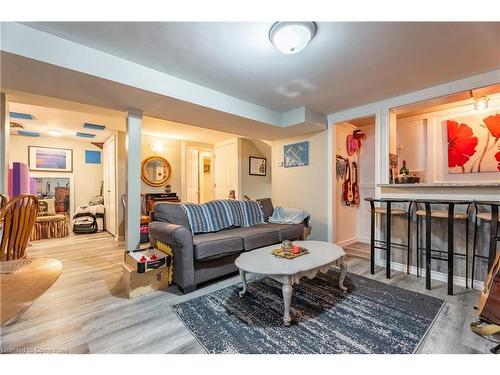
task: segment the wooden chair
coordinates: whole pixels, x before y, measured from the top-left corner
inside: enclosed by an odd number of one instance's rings
[[[6,205],[8,201],[8,197],[5,195],[4,194],[0,194],[0,210]]]
[[[147,214],[146,209],[145,197],[144,194],[141,194],[141,210],[140,221],[140,225],[147,225],[150,221],[150,216]],[[126,194],[121,195],[121,201],[123,209],[123,213],[122,222],[124,223],[126,219]]]
[[[38,213],[38,199],[32,195],[24,194],[16,197],[9,201],[0,212],[0,220],[3,226],[3,231],[0,243],[0,261],[7,261],[25,258],[25,253],[30,234],[35,223]]]

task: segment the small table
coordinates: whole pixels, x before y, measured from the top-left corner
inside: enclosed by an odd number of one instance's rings
[[[290,306],[293,288],[293,284],[297,284],[304,275],[311,279],[320,271],[324,273],[328,271],[332,265],[336,265],[341,269],[341,273],[339,281],[339,287],[344,293],[348,290],[343,284],[344,279],[347,271],[347,266],[344,261],[345,251],[339,246],[332,243],[320,241],[295,241],[295,243],[309,250],[310,253],[290,260],[273,256],[272,251],[280,246],[280,244],[272,245],[241,254],[235,261],[235,265],[238,267],[243,285],[243,288],[239,294],[241,298],[247,293],[247,288],[246,273],[252,273],[264,275],[282,283],[282,290],[284,302],[284,314],[283,321],[286,326],[289,326],[291,322],[290,311]]]
[[[68,223],[66,215],[62,214],[55,214],[57,215],[42,216],[38,216],[31,232],[30,236],[30,240],[34,241],[35,240],[47,239],[56,238],[63,238],[68,236]]]

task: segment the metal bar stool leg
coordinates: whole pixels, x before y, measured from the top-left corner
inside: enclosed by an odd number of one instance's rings
[[[497,242],[496,238],[498,231],[498,214],[499,214],[497,205],[492,205],[491,208],[492,217],[490,233],[489,253],[488,262],[488,273],[492,266],[496,256],[496,242]]]
[[[387,202],[386,205],[387,209],[386,216],[386,278],[390,280],[391,274],[391,210],[392,210],[391,206],[391,202]]]
[[[416,254],[417,274],[417,278],[421,277],[420,276],[420,231],[419,226],[420,228],[420,222],[419,217],[420,216],[416,215]]]
[[[426,263],[426,289],[431,290],[431,210],[430,203],[425,202],[426,217],[426,221],[425,225],[426,229],[426,257],[425,255]]]
[[[477,231],[477,225],[478,221],[477,216],[477,207],[476,209],[474,223],[473,243],[473,252],[472,261],[471,280],[471,288],[474,288],[475,270],[476,251]]]
[[[375,251],[375,211],[374,202],[370,200],[371,214],[371,229],[370,250],[370,273],[374,275]]]
[[[454,262],[454,204],[450,202],[448,210],[448,269],[448,295],[453,295],[453,284]]]
[[[408,209],[407,226],[407,274],[410,274],[410,269],[411,251],[410,235],[411,217],[411,212],[410,214],[411,206],[411,202]]]
[[[466,227],[466,234],[465,255],[466,253],[465,260],[465,284],[466,288],[468,288],[469,262],[469,224],[468,215],[467,216],[465,225]],[[468,213],[468,209],[467,212]]]

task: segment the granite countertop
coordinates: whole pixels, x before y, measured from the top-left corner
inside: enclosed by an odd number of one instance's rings
[[[500,182],[483,182],[485,183],[477,182],[473,182],[469,183],[465,182],[455,183],[451,183],[445,182],[447,183],[421,183],[399,184],[377,184],[378,187],[389,188],[410,188],[441,187],[500,187]]]

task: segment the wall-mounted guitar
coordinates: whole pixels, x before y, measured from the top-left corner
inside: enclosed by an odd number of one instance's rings
[[[357,164],[356,162],[352,162],[353,176],[352,186],[353,198],[352,203],[356,204],[354,205],[359,205],[360,201],[360,197],[358,181],[358,171]]]
[[[353,192],[351,178],[351,167],[349,162],[347,159],[346,164],[346,172],[345,179],[343,185],[343,198],[344,202],[348,207],[354,199]]]

